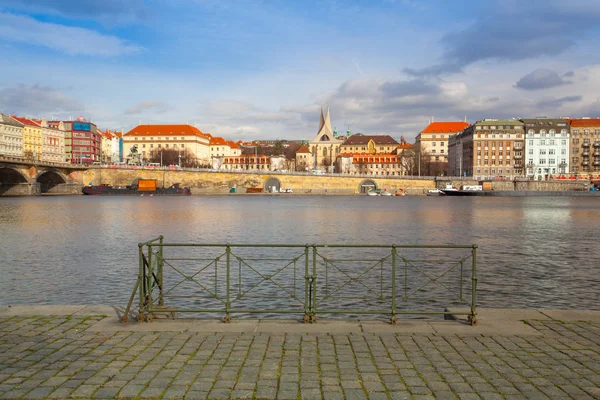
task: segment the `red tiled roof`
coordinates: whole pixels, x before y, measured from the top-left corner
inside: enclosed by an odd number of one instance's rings
[[[431,122],[421,133],[456,133],[467,128],[470,124],[463,122]]]
[[[238,144],[232,141],[227,141],[227,143],[231,149],[237,149],[239,148]]]
[[[570,121],[570,125],[575,127],[579,127],[600,126],[600,119],[596,118],[597,119],[571,119]]]
[[[310,153],[310,152],[307,145],[302,145],[298,150],[296,153]]]
[[[146,136],[150,135],[157,136],[201,136],[209,139],[212,137],[208,134],[205,134],[195,127],[187,124],[181,124],[177,125],[139,125],[125,134],[125,136]]]
[[[403,143],[405,144],[401,144],[397,147],[400,149],[409,149],[413,147],[413,145],[409,143]]]
[[[13,119],[25,125],[40,127],[40,125],[33,120],[22,117],[12,116],[10,117],[13,118]]]
[[[210,141],[210,145],[226,145],[227,143],[224,138],[218,137],[211,137]]]

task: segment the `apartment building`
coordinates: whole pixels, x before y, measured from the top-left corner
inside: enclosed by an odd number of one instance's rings
[[[569,122],[567,119],[535,118],[533,119],[523,119],[525,134],[525,145],[526,161],[525,176],[531,179],[547,179],[551,176],[569,172]]]
[[[592,119],[585,118],[583,119],[574,119],[570,120],[570,150],[569,154],[570,166],[570,172],[580,174],[584,174],[592,172],[600,172],[600,118]]]
[[[487,179],[499,177],[512,178],[523,175],[524,123],[514,119],[508,120],[484,119],[469,126],[451,140],[448,147],[450,152],[449,159],[450,175],[456,175],[472,176],[477,179]]]

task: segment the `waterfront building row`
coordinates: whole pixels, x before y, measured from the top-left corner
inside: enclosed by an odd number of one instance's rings
[[[65,163],[74,164],[78,163],[117,162],[122,161],[122,135],[118,132],[107,130],[103,132],[93,123],[88,121],[81,117],[74,121],[48,121],[44,118],[39,119],[12,115],[10,116],[0,113],[0,155],[35,162]]]
[[[448,138],[448,174],[455,176],[472,176],[480,179],[498,177],[512,178],[517,177],[525,177],[533,179],[544,179],[572,174],[588,175],[594,172],[600,172],[600,119],[534,118],[508,120],[486,119],[470,125],[458,133]]]

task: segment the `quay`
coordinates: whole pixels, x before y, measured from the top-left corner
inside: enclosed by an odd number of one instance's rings
[[[315,324],[304,324],[299,320],[256,319],[252,320],[234,318],[229,324],[213,319],[155,319],[151,322],[120,323],[124,308],[103,306],[2,306],[0,310],[0,398],[84,398],[263,399],[546,399],[600,399],[600,311],[478,309],[478,325],[472,326],[462,319],[400,319],[395,326],[379,320],[320,320]]]

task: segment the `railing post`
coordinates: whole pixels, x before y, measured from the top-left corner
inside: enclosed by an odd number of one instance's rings
[[[392,245],[392,309],[391,324],[395,325],[397,321],[396,314],[396,247]]]
[[[231,321],[230,311],[231,307],[230,298],[230,257],[231,251],[229,243],[226,247],[226,315],[223,321],[227,323]]]
[[[159,243],[160,245],[158,253],[158,257],[157,270],[159,289],[159,305],[164,307],[163,286],[164,288],[163,282],[164,284],[163,273],[164,262],[163,253],[163,240],[164,236],[160,235],[159,238]]]
[[[152,311],[152,290],[153,266],[153,250],[151,244],[148,247],[148,269],[146,277],[146,282],[147,280],[146,286],[147,296],[146,306],[148,313],[147,318],[148,322],[152,320],[151,309]]]
[[[471,310],[471,314],[469,317],[472,326],[477,324],[476,313],[477,285],[477,281],[478,279],[476,273],[476,251],[478,247],[477,245],[473,245],[472,250],[472,297]]]
[[[311,280],[309,274],[309,249],[308,245],[305,245],[305,256],[304,254],[305,262],[305,291],[304,312],[305,310],[304,319],[305,324],[310,321],[311,304],[312,304],[310,295],[309,294],[309,285],[311,285]]]
[[[317,299],[316,292],[317,270],[317,249],[315,245],[313,245],[313,256],[312,287],[312,309],[311,322],[314,323],[317,321]]]
[[[139,305],[138,322],[142,322],[144,318],[144,311],[145,289],[144,291],[145,285],[144,267],[143,254],[143,244],[139,242],[138,246],[139,252],[138,250],[139,258],[139,273],[138,277],[139,289]]]

